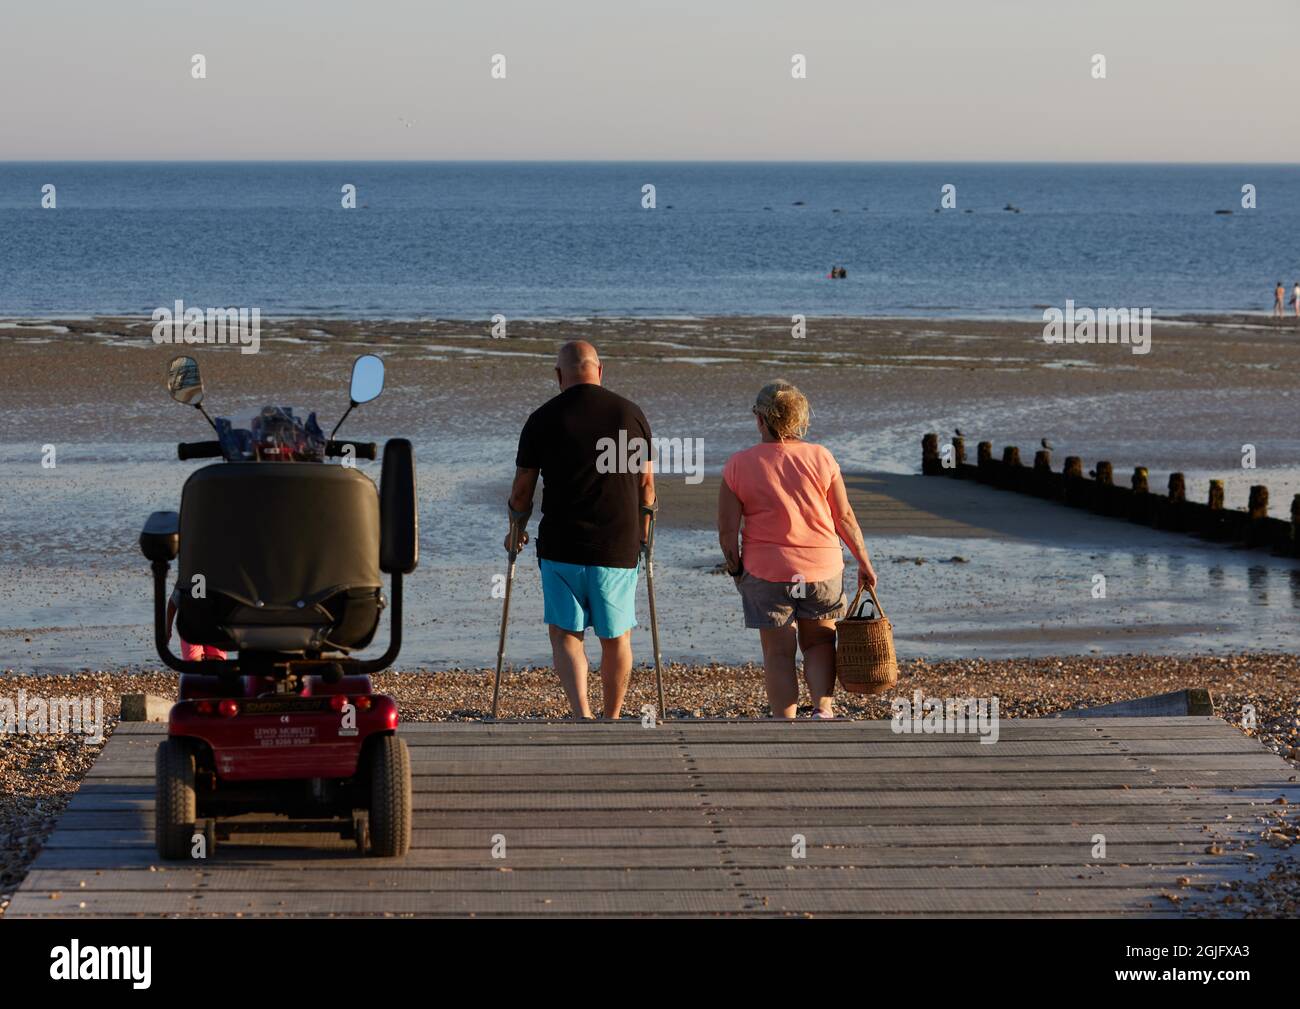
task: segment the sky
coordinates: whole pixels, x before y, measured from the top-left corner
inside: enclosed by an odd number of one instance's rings
[[[753,0],[415,0],[110,0],[2,0],[0,24],[0,160],[321,159],[1144,161],[1300,162],[1300,4],[1293,0]],[[806,57],[806,79],[791,76],[795,53]],[[505,78],[492,78],[493,56],[505,56]],[[192,76],[194,54],[205,57],[206,78]],[[1105,79],[1093,77],[1097,54],[1105,56]]]

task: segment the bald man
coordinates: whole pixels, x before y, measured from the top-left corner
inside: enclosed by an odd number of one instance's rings
[[[603,388],[603,367],[595,347],[586,341],[571,341],[560,348],[554,371],[561,392],[530,414],[519,439],[515,476],[509,500],[512,524],[505,541],[506,550],[528,543],[526,528],[539,475],[543,483],[542,517],[536,545],[544,597],[544,620],[548,625],[555,666],[575,718],[592,718],[587,695],[588,664],[584,644],[585,629],[592,628],[600,641],[603,715],[611,719],[620,718],[632,667],[631,631],[634,626],[638,559],[648,530],[648,518],[641,511],[655,502],[649,424],[638,405]]]

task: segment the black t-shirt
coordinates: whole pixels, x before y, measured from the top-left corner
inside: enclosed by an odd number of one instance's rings
[[[559,562],[630,569],[637,565],[640,548],[640,472],[636,462],[647,457],[651,446],[651,430],[641,409],[632,402],[595,384],[578,384],[560,393],[531,414],[521,433],[516,460],[517,467],[541,470],[543,484],[542,515],[537,542],[538,557]]]

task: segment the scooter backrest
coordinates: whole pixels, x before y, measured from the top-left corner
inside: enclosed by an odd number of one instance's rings
[[[195,575],[202,575],[207,587],[251,607],[305,608],[345,589],[376,588],[381,585],[379,567],[379,500],[373,482],[353,468],[323,464],[247,462],[210,465],[193,473],[184,486],[180,516],[179,576],[188,589]]]
[[[406,439],[391,439],[386,442],[383,456],[380,491],[381,517],[380,568],[387,573],[410,574],[418,564],[418,521],[414,454],[411,442]]]

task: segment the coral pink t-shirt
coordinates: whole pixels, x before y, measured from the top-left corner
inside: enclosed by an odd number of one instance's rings
[[[743,505],[742,556],[744,570],[766,581],[791,582],[798,577],[810,582],[842,577],[844,563],[828,497],[839,468],[831,452],[819,445],[798,441],[760,443],[731,456],[723,468],[723,480]]]

